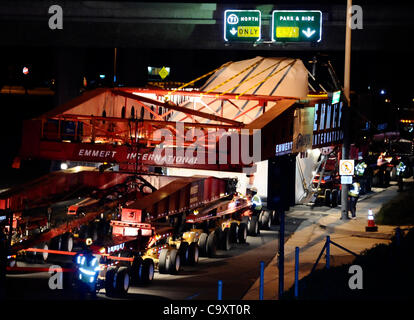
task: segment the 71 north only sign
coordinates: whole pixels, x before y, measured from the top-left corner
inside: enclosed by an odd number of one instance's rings
[[[322,38],[322,12],[315,10],[274,10],[272,13],[272,23],[271,34],[272,41],[281,42],[320,42]]]
[[[261,40],[261,14],[260,10],[226,10],[224,14],[224,40],[228,42],[255,42]]]

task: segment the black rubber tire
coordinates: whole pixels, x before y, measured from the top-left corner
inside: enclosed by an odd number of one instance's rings
[[[324,201],[324,205],[329,207],[331,203],[331,191],[330,189],[326,189],[324,194],[325,196]]]
[[[50,249],[53,250],[61,250],[61,238],[62,237],[58,236],[56,237],[52,239],[51,238],[50,245]]]
[[[63,251],[67,251],[71,252],[73,249],[73,238],[72,234],[68,233],[67,233],[62,236],[61,246],[61,250]]]
[[[331,207],[334,208],[338,206],[338,191],[337,189],[333,189],[332,191],[331,198]]]
[[[147,284],[153,280],[154,276],[154,263],[152,259],[148,258],[146,258],[140,265],[138,273],[139,277],[138,285],[139,284],[143,285]]]
[[[204,256],[203,257],[207,256],[207,244],[208,234],[206,233],[202,233],[199,238],[199,239],[198,243],[200,256]]]
[[[173,248],[169,250],[169,264],[168,273],[171,274],[177,274],[179,271],[181,267],[181,262],[179,253],[177,249]]]
[[[89,226],[88,235],[88,237],[92,239],[93,242],[96,242],[98,239],[98,228],[96,224],[94,223]]]
[[[341,200],[342,202],[341,196],[342,198],[341,194],[341,190],[338,190],[338,203],[337,201],[338,205],[341,205]]]
[[[219,241],[220,245],[220,248],[223,250],[227,251],[231,249],[230,233],[230,229],[228,228],[226,228],[222,231],[221,236]]]
[[[241,245],[242,244],[246,243],[247,237],[247,224],[243,222],[242,221],[239,225],[238,230],[238,241]]]
[[[378,175],[374,175],[372,178],[372,180],[371,185],[377,187],[381,186],[380,185],[380,179]]]
[[[106,296],[111,297],[115,295],[116,293],[116,289],[115,279],[116,281],[117,268],[113,266],[112,266],[108,268],[105,277],[105,288]]]
[[[215,232],[211,232],[208,237],[207,242],[207,247],[206,245],[207,251],[207,256],[211,258],[216,256],[217,244],[217,239],[216,234]]]
[[[79,238],[81,239],[85,239],[89,237],[89,227],[87,225],[84,225],[80,226],[78,234],[79,234]]]
[[[168,258],[169,254],[169,250],[164,248],[164,249],[161,250],[159,257],[158,269],[160,274],[164,274],[168,273],[169,266],[168,263],[169,262]]]
[[[127,267],[119,267],[116,274],[115,285],[115,291],[117,295],[122,296],[126,295],[128,291],[130,284],[130,276]]]
[[[264,230],[269,230],[271,226],[271,221],[270,212],[268,211],[263,211],[261,217],[261,228]]]
[[[131,283],[137,284],[140,283],[141,279],[140,278],[141,266],[143,262],[142,258],[139,256],[135,256],[130,269]]]
[[[280,223],[279,219],[279,215],[277,211],[276,210],[272,210],[271,213],[271,224],[274,225],[279,225]]]
[[[189,246],[188,242],[184,241],[180,243],[180,246],[178,250],[180,255],[181,262],[184,266],[185,265],[189,263]]]
[[[238,233],[238,223],[236,222],[232,222],[230,225],[230,242],[233,243],[237,243]]]
[[[253,236],[257,236],[261,233],[260,232],[258,221],[258,217],[253,215],[249,221],[248,228],[248,235]]]
[[[259,215],[258,216],[259,228],[262,229],[262,219],[264,211],[260,211]]]
[[[199,257],[199,248],[197,243],[196,242],[192,242],[189,246],[188,250],[189,252],[187,264],[192,266],[198,263]]]
[[[49,255],[49,253],[45,252],[44,253],[40,253],[39,258],[40,258],[40,262],[42,263],[46,263],[48,259]],[[49,250],[49,247],[47,243],[44,243],[40,245],[41,249],[48,250]]]

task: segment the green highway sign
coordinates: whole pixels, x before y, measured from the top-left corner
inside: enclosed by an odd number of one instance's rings
[[[322,38],[322,12],[315,10],[274,10],[272,13],[272,17],[271,40],[277,42],[320,42]]]
[[[261,14],[260,10],[226,10],[224,14],[224,40],[228,42],[255,42],[261,40]]]
[[[340,101],[341,91],[335,91],[334,93],[333,91],[332,104],[335,104],[339,102]]]

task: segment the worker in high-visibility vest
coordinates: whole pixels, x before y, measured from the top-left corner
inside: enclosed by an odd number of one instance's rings
[[[354,182],[349,189],[348,193],[349,209],[351,211],[352,219],[356,219],[356,206],[361,188],[359,183],[358,182]]]
[[[401,161],[400,161],[396,168],[396,172],[398,179],[398,191],[403,191],[403,179],[404,173],[406,169],[406,165]]]
[[[355,174],[358,176],[362,176],[360,177],[364,176],[365,171],[367,167],[367,164],[363,161],[359,163],[355,166]]]
[[[252,204],[252,209],[258,213],[260,213],[262,210],[262,206],[263,208],[262,202],[260,197],[257,193],[257,189],[253,187],[253,188],[250,189],[251,200]]]
[[[0,226],[0,300],[5,299],[6,295],[5,289],[6,277],[7,257],[7,239],[6,234]]]

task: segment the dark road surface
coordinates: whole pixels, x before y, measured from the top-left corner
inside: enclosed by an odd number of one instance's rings
[[[259,237],[248,237],[246,245],[235,244],[230,251],[217,251],[217,258],[200,258],[199,264],[193,267],[185,266],[178,275],[166,275],[156,272],[153,281],[146,287],[130,287],[128,295],[122,299],[142,300],[166,299],[179,300],[208,300],[217,298],[217,280],[223,280],[223,300],[229,299],[240,300],[259,276],[259,261],[264,261],[266,266],[277,253],[278,245],[278,234],[279,226],[272,226],[271,230],[262,230]],[[59,289],[53,290],[49,289],[48,283],[50,275],[46,272],[37,273],[8,275],[6,287],[7,291],[7,299],[16,300],[32,300],[43,299],[51,300],[86,299],[77,295],[71,295]],[[303,219],[286,217],[286,239],[295,231]],[[107,299],[103,289],[97,295],[96,299]],[[48,265],[41,265],[47,268]],[[19,266],[24,264],[19,262]]]

